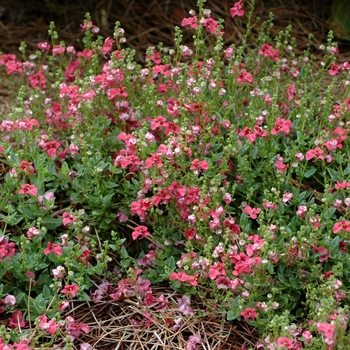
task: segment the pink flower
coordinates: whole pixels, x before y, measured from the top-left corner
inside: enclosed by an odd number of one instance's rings
[[[334,224],[333,229],[333,233],[336,234],[342,231],[345,232],[349,232],[350,230],[350,222],[346,221],[343,218],[341,221]]]
[[[133,240],[137,240],[139,238],[141,239],[145,237],[149,237],[152,235],[148,232],[148,228],[145,226],[138,226],[132,233],[132,238]]]
[[[209,272],[209,277],[214,280],[215,279],[219,276],[226,275],[225,264],[220,262],[216,262],[215,264],[210,267]]]
[[[186,346],[186,350],[197,350],[197,343],[198,345],[202,344],[201,336],[198,332],[197,334],[193,335],[190,336],[187,342]]]
[[[75,284],[69,284],[71,285],[66,285],[61,291],[60,293],[67,295],[65,296],[72,295],[74,298],[77,294],[77,292],[81,289]]]
[[[257,316],[256,309],[254,308],[247,308],[239,314],[242,316],[243,316],[245,321],[249,320],[250,319],[254,320],[254,318],[255,320]]]
[[[303,205],[299,205],[298,208],[297,212],[296,210],[296,215],[302,218],[304,218],[306,214],[307,210],[307,207]]]
[[[350,188],[350,182],[348,182],[345,180],[341,181],[343,182],[338,181],[335,185],[335,187],[334,185],[335,189],[341,189]]]
[[[244,10],[242,8],[243,0],[239,0],[241,1],[236,2],[232,8],[230,8],[230,14],[232,18],[237,17],[235,16],[242,17],[244,14]]]
[[[23,327],[25,326],[25,322],[23,318],[22,311],[15,311],[12,315],[9,321],[9,324],[14,327]]]
[[[35,171],[34,166],[33,168],[32,162],[29,162],[24,160],[20,162],[19,166],[26,174],[27,175],[33,175]]]
[[[279,157],[278,157],[275,163],[276,164],[274,164],[277,169],[277,173],[278,172],[283,174],[289,167],[289,164],[287,164],[283,163],[284,158],[281,156]]]
[[[200,171],[204,170],[208,170],[209,166],[207,162],[205,161],[201,161],[197,158],[190,163],[192,164],[190,168],[190,170],[194,170],[199,172]]]
[[[163,116],[157,116],[156,118],[152,120],[151,125],[151,130],[154,130],[158,128],[159,127],[164,127],[168,124],[166,120]]]
[[[197,24],[198,19],[197,16],[192,16],[194,17],[184,18],[182,21],[181,26],[189,26],[194,29],[196,29],[198,26],[198,22]]]
[[[48,242],[48,247],[44,250],[44,254],[47,255],[51,253],[54,253],[60,256],[62,255],[62,249],[60,245],[58,244],[54,244],[50,242]]]
[[[66,272],[65,273],[65,268],[62,266],[58,266],[57,268],[52,270],[52,272],[54,276],[54,278],[63,278]]]
[[[55,196],[53,192],[49,191],[50,192],[46,192],[43,196],[38,196],[38,201],[41,207],[46,210],[49,209],[45,204],[46,201],[47,202],[52,202],[50,206],[51,207],[53,206],[53,202],[55,198]],[[49,203],[46,203],[47,204]]]
[[[332,339],[334,335],[335,325],[325,322],[323,323],[317,323],[317,328],[318,332],[323,333],[325,337]]]
[[[253,84],[253,78],[252,74],[246,71],[247,70],[244,70],[240,71],[236,80],[237,83],[242,83]]]
[[[251,219],[256,219],[258,215],[261,211],[261,209],[259,208],[251,208],[250,206],[246,206],[243,210],[243,212],[248,214],[249,215]]]
[[[6,240],[4,236],[1,236],[0,239],[0,261],[6,257],[14,256],[15,254],[15,244],[14,242],[10,242],[10,243]]]
[[[274,127],[271,131],[271,134],[275,134],[282,133],[288,134],[290,131],[291,126],[292,128],[292,123],[290,120],[286,120],[278,117],[274,125]]]
[[[35,185],[25,184],[24,183],[21,187],[21,188],[18,193],[20,194],[29,195],[29,194],[35,197],[37,196],[37,189]]]
[[[55,141],[51,141],[49,142],[45,142],[42,147],[47,153],[50,158],[53,158],[57,152],[57,148],[58,149],[60,145],[61,144]]]
[[[124,170],[127,166],[132,165],[140,165],[142,164],[138,157],[135,155],[131,155],[123,158],[121,162],[121,166]]]
[[[58,323],[54,323],[56,322],[52,320],[48,320],[47,316],[45,315],[43,315],[38,317],[39,321],[40,321],[38,326],[42,331],[46,331],[51,334],[55,334],[60,326],[60,324]]]
[[[9,295],[6,296],[3,300],[4,304],[7,306],[12,306],[12,309],[16,303],[16,299],[15,296],[9,294]]]
[[[162,160],[159,154],[151,154],[151,157],[147,158],[145,162],[145,166],[147,169],[153,166],[154,165],[159,168],[163,166]]]
[[[291,192],[287,192],[283,195],[282,200],[282,201],[285,205],[286,204],[292,199],[293,195]]]
[[[279,348],[288,349],[293,349],[294,347],[293,341],[287,337],[281,337],[277,339],[277,344]]]
[[[190,285],[192,286],[196,286],[198,285],[197,276],[194,276],[188,275],[183,271],[179,271],[181,272],[172,272],[169,277],[170,281],[175,280],[177,280],[181,282],[186,282]]]
[[[58,45],[57,45],[53,47],[52,52],[53,56],[58,55],[62,55],[64,53],[65,49],[65,48]]]
[[[311,160],[309,159],[315,158],[315,160],[321,160],[325,159],[324,155],[324,151],[321,148],[317,147],[315,149],[311,150],[308,151],[305,156],[306,158],[306,160]]]
[[[326,260],[331,257],[331,255],[329,251],[324,247],[318,247],[314,245],[316,244],[311,244],[312,248],[312,249],[315,253],[319,253],[319,261],[322,262]]]
[[[45,82],[46,84],[46,78],[44,74],[40,69],[36,74],[30,75],[28,78],[33,89],[40,88],[41,91],[44,91],[46,87]]]
[[[66,226],[70,225],[76,221],[77,219],[74,215],[67,212],[64,212],[63,215],[63,220],[62,222],[64,226]]]
[[[50,49],[50,44],[49,44],[45,42],[39,42],[38,45],[37,45],[40,50],[45,51],[49,51]]]
[[[41,234],[41,230],[40,232],[36,227],[30,227],[27,232],[27,235],[28,239],[33,239],[35,237],[40,235]]]

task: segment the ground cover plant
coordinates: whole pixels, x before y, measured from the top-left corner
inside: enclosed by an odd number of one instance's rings
[[[26,57],[25,44],[21,46],[23,61],[10,54],[1,54],[0,62],[3,75],[24,77],[12,113],[2,116],[0,145],[2,169],[0,200],[1,234],[0,243],[0,312],[8,317],[8,324],[1,327],[0,349],[69,348],[90,349],[93,345],[78,340],[90,327],[65,314],[77,300],[94,302],[132,298],[138,301],[144,317],[130,320],[136,327],[147,327],[160,320],[174,331],[181,329],[187,318],[204,317],[233,321],[245,321],[262,335],[256,349],[345,349],[349,344],[348,316],[350,218],[349,111],[349,62],[337,62],[338,51],[331,32],[324,46],[324,62],[317,62],[308,49],[298,57],[290,26],[276,37],[270,37],[273,19],[261,24],[254,16],[252,3],[240,1],[232,5],[230,16],[247,27],[241,45],[223,47],[224,23],[200,2],[175,31],[175,49],[160,46],[147,49],[145,67],[134,61],[135,52],[124,47],[125,33],[117,22],[113,37],[102,38],[88,15],[81,27],[85,34],[80,50],[60,42],[53,23],[50,27],[51,43],[39,42],[37,53]],[[153,287],[166,284],[183,295],[175,301],[153,293]],[[187,349],[204,349],[200,335],[194,334],[188,338]],[[182,44],[183,31],[193,34],[193,45],[189,47]],[[253,26],[260,28],[252,46],[246,43]],[[203,304],[202,310],[192,308],[194,302]]]

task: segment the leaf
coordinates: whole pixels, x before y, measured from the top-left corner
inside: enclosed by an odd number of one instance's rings
[[[336,212],[336,208],[332,207],[324,211],[321,215],[322,218],[326,220],[330,220],[335,212]]]
[[[9,216],[6,216],[0,213],[0,216],[4,222],[12,226],[14,226],[18,224],[23,218],[20,216],[16,216],[16,213],[13,214]]]
[[[333,181],[342,181],[342,176],[340,172],[331,168],[327,168],[327,171],[331,177]]]
[[[228,310],[226,317],[228,321],[231,321],[237,319],[239,315],[239,310],[238,308],[236,309],[232,309]]]
[[[256,159],[259,152],[259,147],[260,146],[256,145],[253,147],[252,154],[252,159]]]
[[[313,167],[308,167],[304,173],[304,177],[306,178],[310,178],[317,170],[317,168]]]
[[[339,250],[339,246],[341,238],[340,236],[335,236],[331,242],[329,248],[330,248],[330,252],[332,256],[333,255],[336,254]]]
[[[46,217],[45,216],[42,220],[42,225],[46,227],[47,229],[52,230],[53,230],[61,226],[62,224],[62,218],[54,218],[50,216]]]

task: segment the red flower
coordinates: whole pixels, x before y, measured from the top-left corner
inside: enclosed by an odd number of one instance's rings
[[[74,298],[76,295],[80,288],[75,284],[70,284],[72,285],[67,285],[62,289],[60,293],[67,295],[65,296],[72,295]]]
[[[237,17],[235,16],[242,17],[244,14],[244,9],[243,11],[242,6],[243,0],[241,0],[234,4],[235,5],[231,8],[230,9],[230,15],[233,17],[231,18]]]
[[[52,320],[48,320],[47,316],[46,315],[38,316],[39,322],[40,320],[39,327],[42,331],[46,331],[51,334],[55,334],[60,326],[61,325]]]
[[[288,349],[293,349],[294,347],[293,341],[287,337],[281,337],[277,339],[277,344],[279,348]]]
[[[310,159],[314,158],[322,160],[326,157],[324,157],[324,152],[321,148],[317,147],[315,149],[307,151],[306,156],[305,155],[306,160],[310,160]]]
[[[337,234],[338,233],[341,231],[344,231],[349,232],[350,230],[350,222],[346,221],[343,218],[341,221],[334,224],[333,229],[333,233]]]
[[[207,162],[208,161],[201,161],[197,158],[190,163],[192,164],[190,168],[190,170],[195,170],[199,172],[199,171],[204,170],[208,170],[209,166]]]
[[[148,232],[148,228],[145,226],[139,226],[132,232],[132,236],[133,240],[137,240],[139,238],[143,239],[142,238],[151,236],[152,235]]]
[[[286,120],[278,117],[274,125],[274,128],[271,130],[271,134],[277,134],[281,132],[288,134],[290,131],[291,126],[292,128],[292,123],[290,120]]]
[[[251,208],[250,206],[246,206],[243,211],[243,212],[248,214],[249,215],[251,219],[256,219],[261,210],[260,208]]]
[[[241,71],[240,71],[236,80],[237,83],[244,83],[253,84],[253,78],[252,74],[244,70],[243,70]]]
[[[20,162],[19,166],[27,175],[31,175],[34,174],[35,170],[32,164],[32,162],[29,162],[24,160]]]
[[[25,321],[23,319],[22,311],[15,311],[12,315],[9,321],[9,324],[14,327],[24,327],[25,325]]]
[[[197,20],[198,20],[197,16],[192,16],[194,17],[184,18],[182,21],[181,26],[187,26],[187,25],[194,29],[196,29],[198,26]]]
[[[44,254],[47,255],[51,253],[54,253],[60,256],[62,255],[62,249],[60,245],[58,244],[54,244],[50,242],[48,242],[48,247],[44,250]]]
[[[216,262],[215,264],[210,267],[209,272],[209,276],[211,279],[215,279],[219,276],[226,275],[225,264],[220,262]]]
[[[245,321],[249,320],[247,319],[252,319],[252,320],[256,319],[257,315],[256,310],[255,308],[247,308],[239,314],[242,316],[243,316]]]
[[[63,215],[63,225],[66,226],[71,224],[77,220],[77,219],[74,215],[67,212],[64,212]]]
[[[24,183],[19,191],[19,195],[20,194],[28,195],[29,194],[36,197],[37,195],[37,189],[35,185],[25,184]]]
[[[43,147],[44,151],[45,149],[47,153],[50,158],[53,158],[55,155],[60,145],[61,144],[55,141],[49,141],[51,142],[46,142]]]

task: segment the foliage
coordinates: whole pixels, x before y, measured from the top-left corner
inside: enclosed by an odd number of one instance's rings
[[[348,74],[350,63],[336,63],[338,50],[331,33],[324,49],[324,61],[320,63],[306,50],[302,56],[295,56],[296,44],[289,27],[275,38],[269,36],[272,21],[261,24],[256,38],[252,39],[253,7],[246,16],[241,0],[230,9],[233,20],[246,20],[247,27],[241,46],[223,47],[223,21],[215,21],[199,0],[198,15],[193,10],[182,22],[183,30],[192,31],[194,40],[192,48],[182,45],[180,28],[175,28],[175,49],[151,46],[146,53],[147,64],[144,68],[134,61],[135,51],[121,47],[125,41],[124,32],[117,22],[113,38],[102,38],[88,16],[81,26],[85,33],[84,48],[80,51],[59,41],[53,23],[50,28],[51,43],[39,43],[37,53],[26,59],[23,47],[23,63],[10,54],[0,55],[0,63],[9,75],[22,75],[24,83],[18,92],[16,106],[8,116],[2,118],[1,161],[8,171],[1,179],[0,204],[1,229],[0,248],[0,312],[12,314],[9,324],[13,331],[3,330],[3,343],[14,342],[18,349],[26,349],[38,343],[70,347],[75,338],[90,328],[63,315],[74,300],[139,298],[148,315],[142,324],[152,321],[152,317],[163,317],[169,326],[177,330],[189,315],[193,317],[191,297],[208,307],[195,315],[201,317],[211,314],[231,320],[245,320],[261,332],[260,349],[343,349],[348,343],[348,315],[350,212],[349,117],[350,102]],[[163,298],[154,296],[151,285],[167,283],[185,296],[175,306],[183,316],[175,317],[173,305]],[[195,349],[201,340],[192,337],[187,349]],[[68,335],[63,346],[61,334]]]

